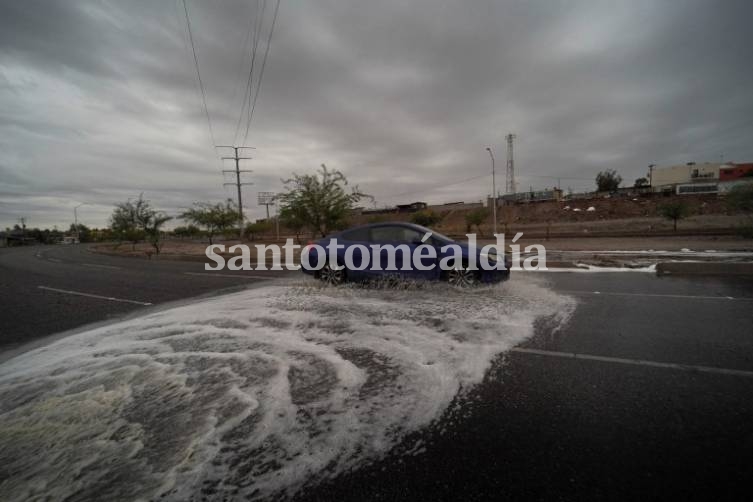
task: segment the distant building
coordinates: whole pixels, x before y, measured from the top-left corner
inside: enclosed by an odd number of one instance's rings
[[[718,187],[718,192],[721,194],[725,194],[737,186],[748,184],[753,184],[753,163],[747,163],[743,164],[736,164],[726,165],[721,168]]]
[[[461,201],[459,202],[451,202],[449,203],[432,205],[428,206],[428,209],[434,211],[462,210],[467,210],[481,208],[483,207],[483,202],[477,202],[469,203]]]
[[[427,208],[427,202],[414,202],[407,204],[400,204],[396,205],[398,213],[410,213],[419,211]]]
[[[753,163],[746,163],[744,164],[731,164],[722,166],[720,170],[719,179],[720,182],[724,182],[736,180],[742,178],[753,177]]]
[[[513,194],[506,194],[498,197],[498,202],[500,201],[504,204],[527,203],[533,202],[556,201],[562,200],[563,193],[561,189],[553,188],[554,189],[536,191],[532,190],[525,192],[521,192]],[[488,204],[490,208],[493,203],[494,203],[492,198],[490,196]]]
[[[654,168],[651,173],[651,188],[653,192],[685,194],[697,193],[717,193],[718,185],[721,167],[725,164],[717,163],[708,163],[698,164],[693,161],[686,164]]]
[[[679,195],[702,194],[714,194],[719,192],[719,184],[714,182],[715,183],[700,183],[678,184],[671,188],[662,190],[665,192],[669,191]]]
[[[652,173],[651,186],[653,192],[684,194],[703,194],[724,193],[736,184],[744,183],[746,177],[753,177],[753,164],[711,163],[697,164],[689,161],[689,164],[655,168]]]

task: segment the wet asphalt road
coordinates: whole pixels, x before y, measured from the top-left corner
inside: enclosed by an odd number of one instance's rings
[[[461,402],[460,412],[450,413],[435,426],[406,440],[406,448],[419,439],[426,448],[418,455],[393,455],[373,465],[307,492],[300,500],[747,500],[753,483],[753,281],[738,279],[659,277],[638,273],[583,274],[546,274],[554,289],[575,295],[580,303],[567,327],[554,334],[542,322],[535,336],[522,347],[544,352],[512,352],[499,357],[483,383]],[[596,357],[585,360],[563,356],[574,353]]]
[[[535,336],[518,351],[499,356],[484,382],[433,427],[405,439],[406,449],[420,440],[423,447],[410,456],[397,453],[371,465],[300,493],[299,500],[528,500],[741,499],[750,491],[753,468],[753,283],[748,279],[698,277],[659,277],[640,273],[552,273],[544,276],[555,290],[576,296],[579,306],[569,323],[556,334],[542,321]],[[244,277],[204,277],[201,263],[135,260],[89,254],[83,246],[0,250],[0,351],[51,333],[154,307],[52,291],[39,286],[145,303],[159,304],[266,281],[250,275],[281,275],[274,272],[255,272]]]
[[[211,274],[205,271],[202,262],[151,260],[103,255],[89,252],[86,245],[58,246],[0,249],[0,354],[39,338],[94,322],[103,321],[129,314],[137,315],[142,311],[153,307],[144,303],[158,305],[265,282],[291,272],[281,271],[227,271],[220,274]],[[106,299],[83,296],[74,293],[102,296]]]

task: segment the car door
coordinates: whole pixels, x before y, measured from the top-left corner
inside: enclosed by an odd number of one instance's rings
[[[426,257],[425,251],[420,263],[425,267],[430,267],[433,263],[434,267],[429,270],[422,270],[416,267],[412,260],[417,248],[423,245],[435,248],[435,256],[439,255],[439,249],[436,248],[436,241],[432,236],[422,243],[424,233],[411,227],[402,227],[402,244],[406,244],[410,250],[410,271],[404,271],[403,275],[408,278],[428,280],[434,280],[439,278],[440,272],[438,265],[439,260]]]
[[[432,279],[439,275],[437,269],[427,271],[419,270],[413,267],[412,258],[414,251],[421,243],[422,234],[409,226],[395,225],[382,225],[371,228],[371,240],[373,244],[400,246],[407,246],[409,253],[395,251],[395,264],[398,270],[388,272],[389,258],[388,250],[382,249],[378,257],[382,275],[397,275],[406,278],[417,278]],[[428,266],[430,260],[426,259],[422,262]]]
[[[359,244],[364,246],[369,250],[370,238],[369,229],[366,227],[362,227],[343,232],[338,239],[338,244],[342,244],[344,248],[338,252],[338,256],[344,264],[345,251],[349,248],[352,248],[352,258],[353,264],[357,267],[352,269],[349,266],[348,274],[350,279],[357,280],[364,278],[371,274],[370,268],[370,264],[363,270],[357,270],[362,264],[362,260],[369,258],[364,256],[361,249],[355,245]]]
[[[398,227],[394,225],[377,225],[370,228],[370,245],[379,245],[381,248],[378,253],[372,250],[372,259],[374,262],[370,268],[372,275],[386,276],[393,275],[400,275],[399,270],[388,270],[389,262],[389,251],[383,248],[386,246],[397,246],[402,238],[402,234]],[[395,264],[398,269],[402,267],[402,262],[399,256],[395,260]]]

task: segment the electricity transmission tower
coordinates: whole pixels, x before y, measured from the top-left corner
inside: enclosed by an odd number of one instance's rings
[[[235,185],[237,189],[238,208],[239,214],[239,235],[242,240],[243,237],[243,224],[244,218],[242,200],[242,186],[247,185],[251,185],[254,183],[241,183],[241,173],[249,173],[253,171],[249,170],[241,170],[239,162],[241,160],[251,160],[253,157],[239,157],[239,150],[246,149],[254,149],[254,147],[241,147],[225,145],[217,145],[218,148],[232,148],[234,151],[234,156],[230,157],[222,157],[223,160],[235,160],[235,169],[231,170],[223,170],[223,173],[235,173],[237,181],[229,183],[224,183],[224,186],[231,185]]]
[[[506,182],[506,193],[511,194],[516,193],[515,175],[514,168],[513,141],[517,136],[514,134],[510,133],[506,135],[507,145],[507,159]]]

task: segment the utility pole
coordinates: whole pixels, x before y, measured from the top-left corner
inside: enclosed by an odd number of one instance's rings
[[[653,171],[656,165],[652,163],[648,165],[649,169],[649,187],[652,187],[653,185],[652,179],[653,177]]]
[[[22,245],[25,245],[26,233],[26,219],[25,217],[21,217],[17,220],[20,222],[22,231]]]
[[[236,181],[233,183],[224,183],[223,186],[234,185],[237,187],[237,193],[239,217],[239,236],[242,241],[243,235],[243,224],[244,218],[242,200],[242,185],[251,185],[254,183],[241,183],[241,173],[249,173],[253,171],[249,170],[241,170],[239,162],[241,160],[251,160],[251,157],[239,157],[239,150],[246,149],[256,149],[253,147],[241,147],[225,145],[217,145],[217,148],[232,148],[234,152],[234,156],[230,157],[222,157],[223,160],[235,160],[235,170],[223,170],[223,173],[235,173],[236,177]]]
[[[82,206],[86,203],[82,203],[74,207],[74,227],[76,231],[76,237],[77,243],[80,243],[80,230],[78,225],[77,214],[77,209]]]
[[[497,235],[497,217],[496,213],[497,205],[496,180],[495,171],[495,160],[492,151],[490,147],[486,147],[486,149],[489,153],[491,159],[492,165],[493,191],[492,200],[493,198],[493,226],[494,234]]]
[[[506,183],[506,192],[509,194],[514,194],[516,191],[515,175],[514,168],[513,145],[513,141],[517,136],[514,134],[510,133],[506,135],[507,147],[507,160]]]
[[[280,240],[279,227],[279,205],[275,203],[275,216],[276,236],[276,240],[278,241]]]

